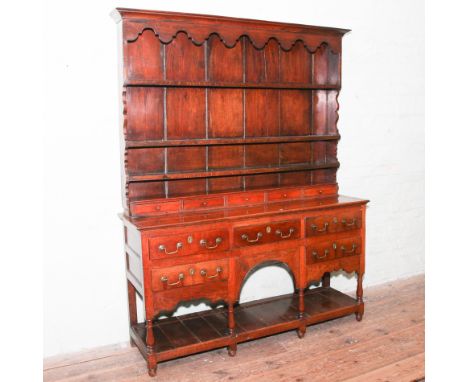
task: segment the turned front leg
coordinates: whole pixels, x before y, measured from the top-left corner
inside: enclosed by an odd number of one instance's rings
[[[364,313],[363,292],[363,284],[362,286],[363,280],[363,273],[358,273],[357,276],[358,276],[357,281],[357,286],[356,295],[357,301],[359,305],[358,310],[356,313],[356,319],[357,321],[361,321]]]
[[[233,342],[228,346],[228,355],[232,357],[236,355],[237,347],[237,343],[235,339],[235,329],[234,308],[234,304],[232,303],[228,303],[228,330]]]
[[[299,297],[298,304],[298,318],[302,320],[302,319],[304,315],[305,308],[304,297],[304,289],[300,288],[298,293]],[[301,323],[299,327],[296,331],[299,338],[303,338],[305,335],[306,331],[306,327],[305,323]]]
[[[147,356],[147,360],[148,374],[152,377],[156,376],[157,368],[157,362],[155,348],[155,340],[153,326],[153,320],[146,320],[146,340]]]

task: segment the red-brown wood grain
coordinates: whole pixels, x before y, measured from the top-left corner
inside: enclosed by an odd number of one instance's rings
[[[125,250],[131,342],[138,347],[147,361],[149,375],[155,376],[158,362],[226,345],[230,356],[236,355],[237,343],[293,329],[303,338],[307,325],[352,313],[361,321],[364,310],[362,282],[365,268],[365,200],[339,196],[336,182],[338,129],[338,96],[341,84],[341,38],[348,30],[199,15],[119,9],[114,16],[121,23],[123,80],[123,142],[122,147]],[[268,263],[285,267],[293,279],[295,291],[293,295],[238,305],[241,290],[248,276]],[[356,300],[330,288],[330,272],[339,270],[358,274]],[[225,308],[179,317],[171,317],[179,305],[201,301]],[[144,320],[139,323],[136,311],[136,295],[144,301]],[[308,285],[322,282],[322,288],[310,291]]]

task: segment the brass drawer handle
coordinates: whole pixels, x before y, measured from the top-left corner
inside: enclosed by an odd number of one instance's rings
[[[256,236],[256,239],[249,239],[248,235],[247,234],[243,234],[240,238],[250,243],[253,243],[258,242],[263,235],[261,232],[258,232]]]
[[[357,245],[353,243],[352,245],[352,249],[350,250],[346,250],[346,247],[342,245],[341,248],[342,252],[346,254],[354,254],[356,249],[357,249]]]
[[[314,251],[312,252],[312,256],[316,257],[318,259],[323,259],[327,257],[329,253],[329,251],[327,248],[324,252],[324,255],[320,256],[319,257],[318,252]]]
[[[176,247],[176,249],[174,251],[168,252],[167,249],[164,244],[159,245],[159,251],[164,251],[167,255],[174,254],[178,252],[181,247],[182,249],[183,243],[181,242],[177,242]]]
[[[167,283],[168,286],[174,286],[180,284],[184,278],[184,274],[182,273],[181,272],[178,276],[178,281],[173,283],[168,283],[168,277],[166,276],[162,276],[161,278],[161,282],[166,283]]]
[[[286,235],[283,235],[282,231],[279,229],[278,229],[275,231],[276,235],[280,236],[283,239],[290,238],[292,234],[295,230],[294,228],[290,228],[289,231],[290,232]]]
[[[200,244],[201,246],[205,246],[208,249],[214,249],[218,247],[222,242],[222,238],[221,237],[217,237],[215,240],[215,245],[210,246],[209,244],[208,246],[207,240],[203,239],[200,240]]]
[[[218,266],[216,269],[216,274],[209,276],[207,276],[207,272],[206,269],[204,269],[200,270],[200,274],[205,277],[209,279],[216,278],[222,271],[222,267]]]
[[[312,230],[316,231],[317,232],[324,232],[328,231],[329,222],[325,222],[322,229],[317,229],[319,228],[315,225],[311,225]]]
[[[356,225],[357,219],[355,218],[354,217],[350,223],[348,223],[346,219],[342,219],[342,224],[348,227],[351,227]]]

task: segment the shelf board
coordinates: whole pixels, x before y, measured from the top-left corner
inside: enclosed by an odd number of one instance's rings
[[[191,172],[165,173],[134,175],[127,176],[127,182],[139,182],[152,181],[173,180],[207,178],[229,176],[237,176],[261,174],[289,172],[313,170],[323,169],[338,168],[340,163],[338,162],[316,165],[307,164],[305,165],[292,165],[268,167],[244,168],[236,169],[214,170]]]
[[[153,331],[156,341],[155,351],[158,355],[158,360],[162,361],[185,355],[207,350],[226,346],[233,341],[227,330],[228,323],[226,308],[221,308],[164,319],[156,320]],[[234,309],[236,328],[235,342],[242,342],[298,328],[302,324],[299,318],[298,299],[297,294],[290,294],[241,304]],[[305,308],[303,321],[308,325],[347,315],[357,311],[359,305],[355,299],[330,287],[321,287],[306,291],[304,298]],[[140,323],[131,327],[131,335],[143,354],[147,354],[145,338],[146,332],[144,323]]]
[[[227,145],[260,144],[289,143],[303,142],[322,141],[339,140],[341,135],[303,135],[299,136],[281,136],[257,137],[235,138],[219,138],[197,139],[171,140],[131,140],[126,142],[126,149],[137,148],[150,148],[167,147],[190,146],[204,146]]]
[[[175,81],[161,80],[157,81],[145,80],[132,80],[124,83],[124,86],[132,87],[133,86],[162,87],[184,87],[207,88],[230,88],[253,89],[288,89],[292,90],[296,89],[301,90],[340,90],[340,85],[321,85],[309,83],[293,83],[271,82],[256,83],[248,82],[250,83],[242,82],[225,82],[203,81]]]

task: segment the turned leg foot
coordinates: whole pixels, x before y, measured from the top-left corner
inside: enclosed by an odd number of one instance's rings
[[[363,317],[363,313],[361,312],[357,312],[355,313],[356,319],[359,323],[361,321]]]
[[[228,354],[229,356],[234,357],[236,355],[237,349],[237,344],[235,343],[228,346]]]
[[[302,328],[298,328],[296,331],[298,338],[302,339],[303,338],[304,338],[306,331],[306,327],[300,327]]]
[[[155,377],[157,373],[157,368],[156,366],[154,367],[148,367],[148,375],[151,377]]]

